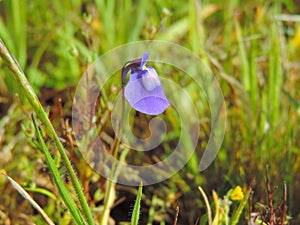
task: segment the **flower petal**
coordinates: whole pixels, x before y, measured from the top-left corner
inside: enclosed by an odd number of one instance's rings
[[[143,54],[140,66],[141,71],[142,70],[146,63],[150,55],[150,52],[148,51]]]
[[[160,80],[154,68],[150,67],[147,67],[147,73],[141,76],[142,80],[142,82],[145,88],[149,91],[153,90],[155,87],[160,86],[161,86]]]
[[[150,91],[146,89],[144,85],[143,84],[142,79],[137,79],[133,80],[130,80],[126,86],[125,89],[125,96],[131,106],[136,110],[146,114],[152,115],[156,115],[161,113],[165,111],[170,105],[164,93],[163,89],[161,85],[157,86]]]
[[[239,185],[235,187],[230,196],[230,198],[234,201],[239,201],[243,199],[244,198],[244,194],[241,187]]]
[[[132,81],[142,78],[144,74],[145,76],[145,74],[149,72],[146,70],[140,70],[136,72],[133,72],[130,76],[129,81]]]

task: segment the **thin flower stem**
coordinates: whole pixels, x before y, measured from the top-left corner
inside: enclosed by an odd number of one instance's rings
[[[115,181],[116,175],[115,177],[116,164],[117,160],[114,160],[113,164],[111,169],[110,176],[109,180],[107,181],[108,183],[105,195],[104,205],[103,206],[103,210],[100,221],[100,225],[104,225],[108,224],[108,222],[110,211],[114,201],[114,199],[115,193],[114,195],[115,187]],[[117,141],[116,145],[115,145],[113,157],[116,159],[118,154],[118,150],[120,142],[121,141]]]
[[[114,196],[113,192],[115,188],[114,185],[117,179],[116,168],[118,152],[118,150],[120,146],[120,139],[122,134],[122,130],[124,118],[125,99],[124,94],[124,85],[125,79],[124,75],[123,77],[125,65],[122,70],[121,80],[122,86],[122,101],[121,118],[117,128],[116,131],[114,143],[112,144],[113,152],[113,158],[115,159],[113,162],[110,174],[110,178],[109,178],[107,187],[105,195],[105,199],[104,202],[102,215],[100,221],[100,225],[106,225],[108,222],[111,206],[113,205],[114,199],[111,198]],[[127,74],[128,70],[126,73]]]
[[[80,184],[76,176],[73,168],[69,159],[57,134],[41,104],[33,89],[27,79],[24,73],[15,59],[9,52],[2,40],[0,38],[0,55],[3,60],[7,65],[11,71],[15,79],[20,86],[26,97],[32,106],[37,115],[41,121],[44,125],[46,130],[54,141],[62,157],[70,176],[73,185],[78,196],[78,198],[84,212],[89,224],[94,225],[94,223],[92,215]]]

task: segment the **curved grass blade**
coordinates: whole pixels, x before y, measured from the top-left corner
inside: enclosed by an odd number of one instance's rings
[[[199,186],[198,187],[198,188],[204,200],[205,204],[207,208],[208,220],[208,224],[211,225],[212,225],[212,215],[211,210],[208,199],[203,189]]]

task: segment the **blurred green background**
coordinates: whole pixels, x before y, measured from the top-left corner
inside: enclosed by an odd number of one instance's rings
[[[100,213],[104,195],[105,180],[90,169],[81,158],[70,134],[70,111],[72,104],[72,97],[79,79],[89,64],[106,52],[119,45],[138,40],[162,40],[174,42],[191,50],[202,58],[210,66],[221,86],[225,98],[227,110],[227,126],[225,138],[221,150],[212,165],[202,173],[198,172],[198,159],[201,155],[210,130],[210,122],[202,122],[201,127],[199,148],[195,157],[176,175],[167,181],[145,188],[141,216],[141,224],[173,224],[176,205],[180,208],[178,224],[205,224],[207,220],[207,212],[197,186],[201,185],[207,194],[213,211],[215,213],[215,202],[212,196],[212,189],[217,192],[226,212],[222,196],[239,184],[245,194],[248,185],[254,179],[252,200],[246,208],[252,207],[252,212],[264,210],[258,203],[266,205],[265,167],[269,164],[269,177],[272,186],[278,186],[278,190],[274,193],[274,201],[278,204],[283,197],[284,180],[287,185],[287,206],[291,224],[300,224],[300,46],[300,2],[291,0],[265,1],[216,0],[188,1],[155,0],[151,1],[117,0],[113,1],[95,0],[47,1],[1,0],[0,5],[0,37],[17,59],[49,115],[57,131],[65,141],[65,146],[77,172],[96,218]],[[30,132],[30,108],[5,64],[0,59],[0,171],[11,176],[27,190],[57,224],[71,224],[70,217],[59,198],[42,155],[34,146]],[[43,224],[42,219],[20,195],[10,186],[5,177],[0,175],[0,224]],[[129,187],[117,186],[116,204],[111,213],[112,221],[127,221],[136,195],[135,190]],[[51,147],[58,166],[64,175],[64,167],[61,163],[53,144],[50,139],[46,143]],[[239,224],[245,224],[248,216],[246,209]],[[176,132],[167,136],[170,142],[178,136]],[[235,211],[238,205],[233,200],[229,210]],[[112,102],[115,95],[113,90],[106,100]],[[209,110],[204,112],[203,121],[211,116]],[[148,120],[141,115],[137,121],[141,124]],[[192,93],[194,89],[187,81],[186,87]],[[170,145],[166,144],[161,147],[164,154]],[[103,102],[103,108],[107,109],[108,102]],[[68,186],[68,176],[65,174],[65,181]],[[129,154],[128,161],[135,161]],[[172,124],[175,131],[180,128]],[[174,80],[179,79],[175,73]]]

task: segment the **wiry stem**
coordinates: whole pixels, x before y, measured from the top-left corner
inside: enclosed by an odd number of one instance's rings
[[[270,216],[270,223],[268,224],[273,225],[275,221],[275,219],[276,217],[274,213],[273,200],[273,196],[272,196],[275,190],[276,190],[276,186],[272,191],[271,189],[269,179],[268,166],[266,166],[266,183],[267,191],[268,205],[268,209],[270,214],[269,218]]]
[[[283,203],[283,211],[281,215],[281,225],[284,225],[286,215],[287,209],[287,203],[286,205],[287,201],[287,189],[286,182],[284,182],[284,188]]]
[[[176,212],[174,221],[173,225],[177,225],[178,218],[179,214],[179,206],[176,207]]]

